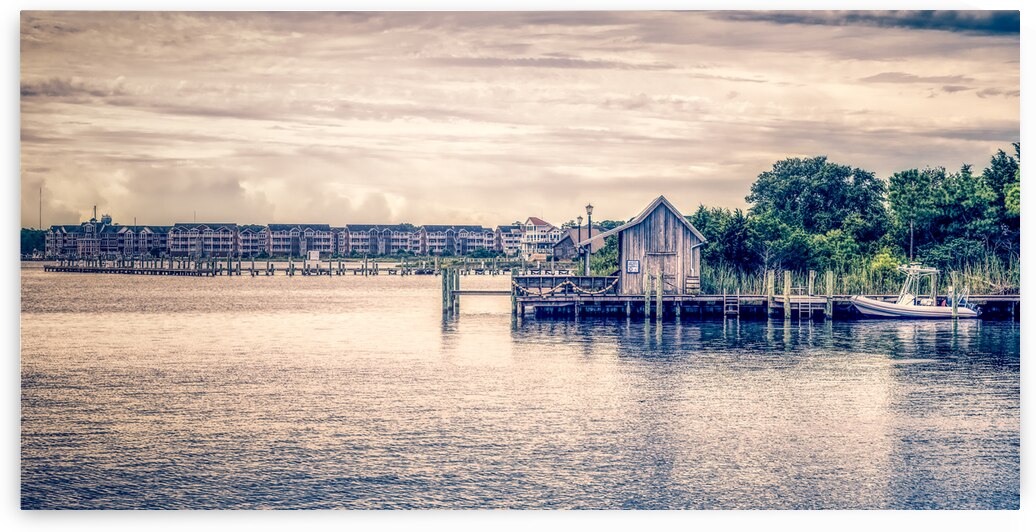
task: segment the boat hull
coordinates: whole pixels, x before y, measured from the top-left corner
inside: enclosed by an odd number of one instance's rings
[[[850,300],[857,309],[866,317],[881,318],[920,319],[951,319],[953,316],[951,307],[908,305],[902,305],[873,299],[862,296],[853,296]],[[967,307],[957,307],[957,318],[978,318],[977,312]]]

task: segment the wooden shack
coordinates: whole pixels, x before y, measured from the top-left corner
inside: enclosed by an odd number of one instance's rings
[[[577,247],[577,243],[581,237],[587,235],[588,229],[570,229],[566,230],[560,240],[553,246],[553,255],[556,260],[575,260],[579,258],[580,251]],[[604,240],[593,240],[591,248],[591,253],[596,252],[604,246]],[[602,232],[599,227],[594,227],[591,236],[595,236]]]
[[[701,247],[707,240],[663,195],[653,201],[635,218],[625,224],[582,241],[578,244],[583,247],[594,241],[616,235],[618,239],[619,276],[617,293],[621,295],[642,295],[648,289],[650,280],[660,279],[662,293],[676,295],[696,293],[700,286],[700,263]]]

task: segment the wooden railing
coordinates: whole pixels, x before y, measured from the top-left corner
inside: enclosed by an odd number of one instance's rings
[[[519,296],[530,295],[548,297],[554,297],[578,295],[582,296],[605,295],[613,295],[618,293],[618,276],[612,276],[526,275],[514,277],[514,288]]]

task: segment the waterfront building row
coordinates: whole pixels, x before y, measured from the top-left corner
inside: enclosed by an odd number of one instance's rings
[[[542,260],[552,255],[552,245],[561,240],[562,230],[533,216],[523,224],[499,226],[494,229],[473,225],[354,224],[334,228],[328,224],[290,224],[240,225],[233,223],[179,223],[169,226],[114,224],[108,215],[77,225],[54,225],[45,234],[46,257],[143,256],[262,257],[305,257],[315,250],[323,256],[376,255],[466,255],[482,250],[513,256],[519,255],[528,260]]]

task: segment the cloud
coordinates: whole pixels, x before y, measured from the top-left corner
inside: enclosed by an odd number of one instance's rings
[[[994,88],[986,88],[976,92],[976,95],[980,98],[984,98],[992,96],[1019,97],[1020,95],[1020,90],[1005,90]]]
[[[44,97],[63,99],[74,99],[86,96],[103,97],[123,94],[117,83],[106,86],[91,86],[81,81],[65,78],[54,77],[46,80],[21,82],[20,93],[23,98]]]
[[[825,153],[841,163],[885,173],[925,164],[957,167],[962,161],[978,165],[1018,135],[1018,35],[969,32],[920,32],[901,26],[776,23],[766,18],[738,20],[721,12],[634,12],[448,13],[172,13],[22,12],[20,127],[24,225],[36,224],[31,185],[43,184],[47,221],[73,223],[95,204],[125,223],[135,215],[142,224],[189,221],[196,209],[200,219],[261,223],[320,222],[505,223],[534,214],[556,222],[570,219],[590,200],[609,218],[626,219],[660,192],[685,205],[741,206],[754,177],[784,157]]]
[[[1018,35],[1020,31],[1020,16],[1018,11],[959,11],[942,10],[938,11],[812,11],[751,12],[749,11],[725,12],[715,15],[724,19],[742,21],[763,21],[779,24],[823,25],[836,26],[863,26],[883,28],[897,28],[946,31],[990,35]]]
[[[966,83],[976,81],[972,78],[967,76],[959,75],[921,76],[908,73],[895,71],[891,72],[884,72],[859,79],[863,82],[882,83]]]
[[[666,70],[675,68],[672,64],[660,63],[634,63],[618,61],[585,59],[569,57],[554,57],[545,56],[541,57],[432,57],[425,60],[431,63],[442,66],[480,67],[485,68],[510,67],[543,68],[581,69],[642,70]]]

